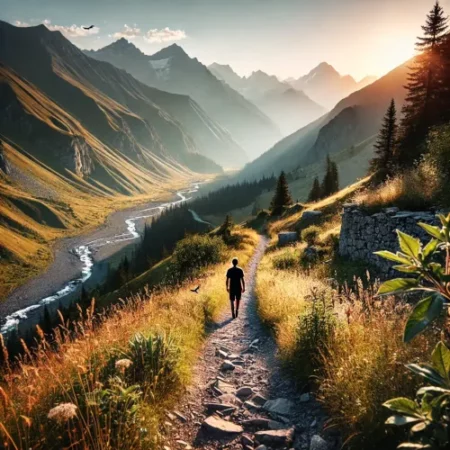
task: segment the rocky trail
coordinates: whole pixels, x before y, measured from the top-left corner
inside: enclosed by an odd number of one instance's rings
[[[194,381],[178,408],[168,413],[163,428],[165,443],[164,450],[185,449],[243,449],[248,450],[285,449],[330,450],[338,447],[338,436],[323,431],[326,418],[319,404],[310,393],[300,393],[282,369],[276,355],[276,345],[269,333],[262,325],[257,315],[255,293],[255,279],[257,267],[264,253],[268,241],[263,236],[246,272],[247,290],[241,302],[241,310],[237,319],[232,320],[230,311],[226,311],[209,335],[196,368]]]

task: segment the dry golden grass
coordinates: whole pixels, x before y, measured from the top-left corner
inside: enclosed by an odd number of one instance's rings
[[[156,402],[149,398],[146,403],[152,407],[143,407],[137,427],[149,429],[149,445],[158,441],[157,424],[165,408],[173,402],[179,390],[189,382],[192,368],[205,333],[205,320],[216,317],[228,300],[224,285],[224,275],[228,264],[221,264],[211,268],[202,277],[200,295],[190,293],[190,284],[175,290],[167,290],[155,295],[139,295],[129,300],[124,306],[118,307],[97,326],[88,313],[87,320],[80,321],[76,338],[70,341],[63,323],[59,329],[59,352],[52,352],[42,340],[37,357],[25,359],[18,368],[5,373],[0,393],[4,400],[0,404],[0,432],[7,448],[21,449],[36,448],[58,448],[58,435],[64,432],[47,419],[48,412],[59,403],[70,403],[77,406],[77,429],[82,431],[68,437],[72,448],[109,449],[112,429],[97,430],[96,425],[102,412],[94,409],[86,416],[83,408],[98,380],[98,367],[104,366],[111,352],[120,352],[127,348],[129,340],[138,332],[146,336],[161,334],[172,337],[178,350],[176,369],[179,385],[171,392],[163,392],[163,397]],[[240,260],[244,265],[248,262],[258,241],[258,235],[250,230],[242,229],[237,232],[245,238],[238,252]],[[132,441],[122,443],[121,449],[143,448],[145,439],[138,445]],[[237,250],[233,250],[226,257],[230,258]],[[76,438],[79,442],[71,442]]]
[[[391,206],[397,206],[403,209],[411,209],[416,210],[421,209],[425,209],[432,205],[438,189],[438,178],[432,165],[427,162],[423,162],[416,168],[402,174],[397,175],[393,178],[389,179],[378,187],[366,189],[355,196],[355,202],[364,206],[370,209],[378,209]]]
[[[301,316],[305,309],[306,303],[306,298],[310,295],[313,288],[324,287],[322,282],[297,271],[288,270],[282,271],[274,269],[273,265],[276,258],[288,252],[296,253],[296,248],[290,247],[285,249],[278,249],[266,254],[259,266],[257,275],[256,292],[258,303],[258,312],[262,320],[274,330],[276,340],[283,358],[288,359],[292,357],[296,348],[297,332]]]
[[[329,345],[327,354],[323,361],[323,375],[320,381],[320,398],[331,417],[331,424],[342,430],[349,441],[349,448],[379,448],[386,437],[384,423],[387,414],[382,405],[387,399],[402,396],[413,396],[421,381],[406,368],[405,364],[423,360],[432,350],[437,337],[423,335],[416,339],[413,344],[405,344],[402,340],[402,336],[408,309],[392,297],[383,301],[375,300],[366,294],[365,302],[353,298],[352,303],[344,302],[346,317],[336,329],[335,334]]]

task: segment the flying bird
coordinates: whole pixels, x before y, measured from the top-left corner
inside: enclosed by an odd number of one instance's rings
[[[191,292],[198,294],[199,292],[200,286],[198,286],[194,289],[191,289]]]
[[[84,27],[83,25],[83,29],[88,30],[92,29],[93,27],[94,29],[94,25],[92,25],[88,27]]]

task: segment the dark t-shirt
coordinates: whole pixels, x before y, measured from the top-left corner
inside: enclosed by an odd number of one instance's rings
[[[230,279],[230,292],[241,292],[242,289],[240,280],[244,278],[244,273],[242,269],[238,267],[231,267],[227,272],[227,279]]]

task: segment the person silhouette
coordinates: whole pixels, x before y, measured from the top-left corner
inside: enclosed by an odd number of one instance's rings
[[[238,265],[238,259],[235,257],[232,261],[232,267],[227,271],[226,280],[226,288],[229,295],[231,306],[232,318],[234,319],[238,317],[241,296],[245,291],[245,287],[244,272]]]

